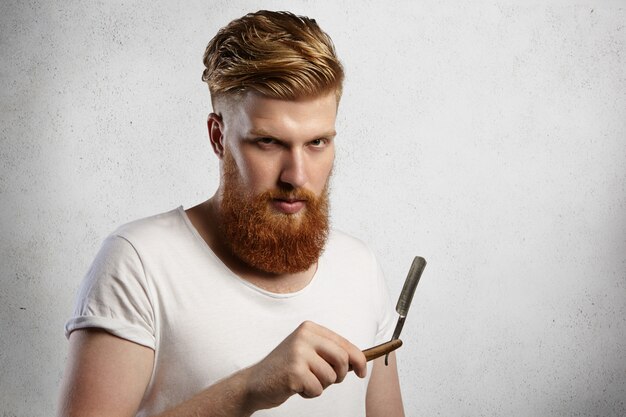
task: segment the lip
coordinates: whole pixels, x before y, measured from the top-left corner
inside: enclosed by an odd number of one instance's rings
[[[293,214],[297,213],[303,209],[306,204],[306,200],[290,200],[272,199],[272,206],[278,211],[285,214]]]

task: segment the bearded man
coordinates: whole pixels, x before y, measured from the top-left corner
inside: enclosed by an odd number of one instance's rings
[[[394,353],[386,367],[382,359],[367,363],[361,350],[388,340],[393,329],[393,313],[378,264],[364,243],[328,227],[328,185],[334,161],[335,122],[344,74],[331,41],[314,20],[284,12],[259,11],[236,20],[218,32],[205,51],[203,80],[208,83],[214,111],[208,117],[209,141],[220,162],[220,185],[212,198],[187,210],[180,208],[122,226],[107,238],[81,286],[74,315],[65,326],[71,349],[60,399],[59,416],[247,416],[253,414],[279,416],[403,416],[403,412]]]

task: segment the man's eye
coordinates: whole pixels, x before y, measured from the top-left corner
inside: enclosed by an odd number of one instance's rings
[[[275,140],[272,138],[260,138],[256,140],[257,143],[261,145],[266,145],[264,146],[275,144]]]
[[[321,147],[325,145],[326,145],[327,141],[326,139],[316,139],[310,142],[310,144],[314,147]]]

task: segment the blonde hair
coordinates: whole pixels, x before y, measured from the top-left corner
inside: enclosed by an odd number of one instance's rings
[[[240,95],[250,90],[272,98],[292,100],[299,98],[316,96],[328,92],[335,91],[338,101],[341,95],[344,73],[330,37],[322,31],[314,19],[295,15],[289,12],[277,12],[262,10],[255,13],[251,13],[233,21],[221,29],[209,43],[205,51],[203,60],[205,68],[201,79],[208,84],[212,99],[228,95]]]

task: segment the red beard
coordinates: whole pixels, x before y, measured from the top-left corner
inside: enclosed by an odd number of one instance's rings
[[[254,197],[249,197],[241,184],[240,177],[234,159],[227,151],[224,157],[223,191],[220,209],[220,232],[232,253],[251,267],[267,272],[277,274],[302,272],[312,266],[319,258],[325,245],[329,230],[328,207],[328,182],[319,198],[307,189],[274,189],[266,191]],[[305,200],[307,205],[297,214],[283,214],[272,209],[271,203],[274,198]]]

